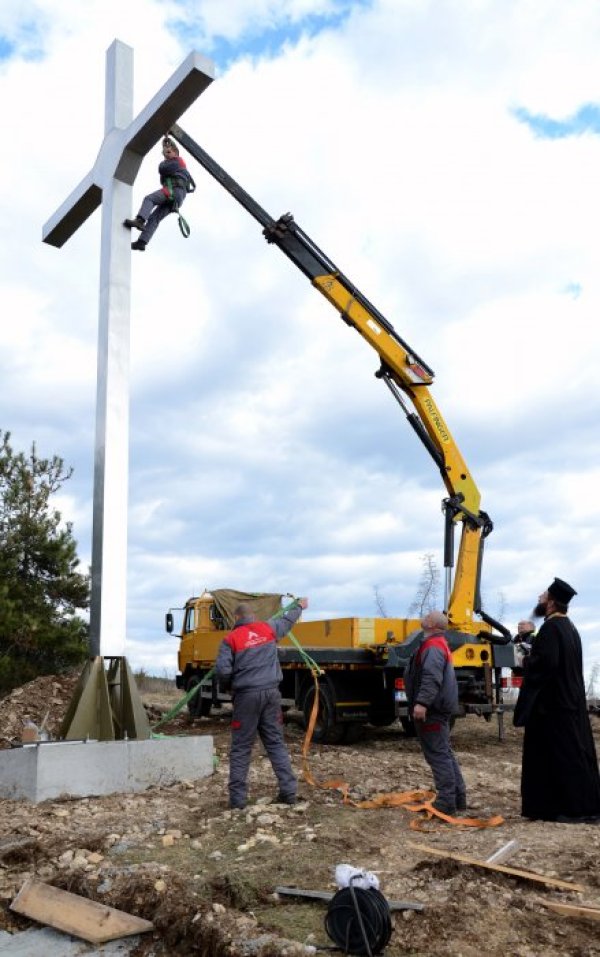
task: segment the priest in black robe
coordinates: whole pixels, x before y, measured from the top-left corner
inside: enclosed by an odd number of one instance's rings
[[[525,728],[524,735],[521,787],[523,817],[563,823],[600,823],[600,774],[586,701],[580,636],[567,615],[569,602],[577,592],[562,579],[556,579],[539,598],[533,617],[544,617],[544,622],[538,632],[530,654],[524,661],[524,677],[514,715],[514,725]]]

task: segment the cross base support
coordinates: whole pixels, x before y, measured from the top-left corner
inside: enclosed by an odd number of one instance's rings
[[[98,656],[87,661],[58,734],[61,740],[86,740],[111,741],[132,739],[145,740],[151,737],[150,725],[132,671],[125,657],[106,657]]]

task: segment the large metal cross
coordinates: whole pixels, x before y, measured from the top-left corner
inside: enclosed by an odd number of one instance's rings
[[[105,137],[92,170],[43,227],[43,241],[60,248],[102,203],[100,280],[92,550],[92,586],[90,620],[90,656],[124,656],[126,622],[127,515],[129,418],[129,346],[131,259],[129,231],[123,228],[122,221],[131,215],[132,187],[145,155],[207,87],[214,77],[214,64],[196,52],[191,54],[137,117],[133,118],[133,49],[116,39],[106,53],[105,112]]]

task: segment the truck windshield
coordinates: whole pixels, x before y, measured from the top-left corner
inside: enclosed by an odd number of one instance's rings
[[[194,630],[195,622],[195,608],[191,606],[186,609],[184,628],[184,633],[192,632]]]

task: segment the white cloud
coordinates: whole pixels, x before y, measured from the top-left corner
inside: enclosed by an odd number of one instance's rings
[[[289,24],[296,24],[311,16],[328,17],[343,11],[347,7],[351,5],[343,0],[265,0],[230,0],[226,5],[218,0],[204,0],[199,9],[197,3],[183,1],[180,6],[184,32],[189,34],[195,26],[199,33],[209,40],[216,35],[224,37],[231,41],[239,39],[244,33],[257,34]]]

